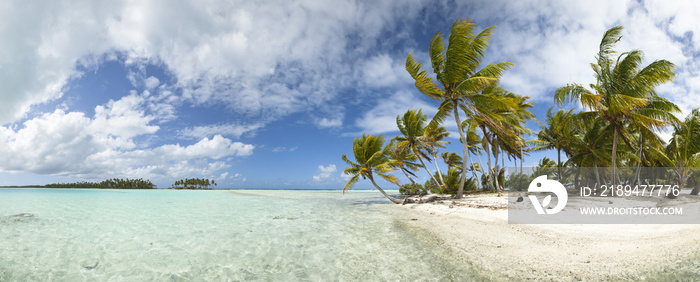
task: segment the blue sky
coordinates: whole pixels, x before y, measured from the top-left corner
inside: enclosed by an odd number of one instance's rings
[[[603,32],[616,25],[626,26],[617,50],[642,49],[648,62],[667,58],[678,66],[676,81],[659,88],[659,94],[677,103],[686,112],[700,104],[699,21],[700,7],[693,1],[378,1],[108,1],[33,1],[3,1],[0,10],[0,127],[0,185],[20,185],[83,180],[97,181],[112,177],[147,178],[164,188],[177,179],[191,177],[215,178],[222,188],[285,188],[338,189],[344,185],[342,153],[351,154],[351,140],[364,132],[396,136],[395,117],[409,109],[421,108],[431,115],[438,104],[419,94],[403,66],[410,51],[426,66],[429,40],[437,30],[446,34],[456,18],[472,18],[480,29],[496,26],[484,63],[510,60],[516,65],[502,77],[501,85],[513,92],[530,96],[536,105],[533,111],[539,119],[552,104],[553,89],[571,82],[589,84],[593,79],[590,68]],[[535,165],[542,156],[556,157],[553,152],[534,154],[525,160],[525,165]],[[456,138],[447,150],[460,153]],[[368,188],[370,183],[359,183],[357,188]]]

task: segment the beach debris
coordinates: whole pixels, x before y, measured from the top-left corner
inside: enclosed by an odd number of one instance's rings
[[[415,218],[412,218],[411,221],[416,221],[419,219]]]
[[[613,204],[613,201],[609,201],[609,204]]]
[[[297,217],[285,216],[274,216],[273,219],[279,219],[294,220],[298,219]]]
[[[15,218],[27,218],[32,217],[35,215],[31,213],[18,213],[20,214],[15,214],[8,217]]]
[[[96,268],[99,264],[99,262],[95,262],[94,264],[90,265],[88,265],[84,263],[81,264],[82,267],[88,270],[91,270]]]
[[[521,196],[519,196],[516,201],[517,202],[523,202],[524,198]]]

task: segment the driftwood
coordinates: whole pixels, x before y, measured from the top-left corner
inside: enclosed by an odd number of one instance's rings
[[[442,197],[433,194],[426,197],[425,198],[421,197],[416,198],[410,197],[403,198],[405,199],[404,200],[402,204],[415,203],[420,204],[424,203],[428,203],[436,201],[441,200],[451,199],[451,197]]]

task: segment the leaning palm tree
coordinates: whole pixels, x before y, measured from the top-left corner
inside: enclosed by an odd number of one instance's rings
[[[387,153],[390,162],[390,166],[399,170],[407,177],[412,184],[417,185],[411,176],[416,177],[414,172],[420,169],[420,164],[414,162],[418,159],[416,155],[410,151],[410,148],[406,147],[402,147],[398,146],[396,141],[391,141],[387,147],[388,149]]]
[[[430,157],[424,150],[433,144],[425,138],[426,128],[427,116],[423,114],[421,109],[418,110],[408,110],[403,116],[399,115],[396,120],[397,126],[402,135],[394,138],[398,143],[398,146],[402,148],[409,148],[415,155],[419,161],[423,169],[427,172],[438,187],[444,185],[437,180],[426,166],[423,159],[430,161]]]
[[[655,90],[656,86],[671,81],[675,76],[675,64],[665,60],[657,60],[642,68],[643,51],[637,50],[629,51],[616,56],[613,47],[621,38],[622,26],[617,26],[606,31],[600,44],[595,63],[591,65],[595,74],[596,82],[588,89],[579,84],[569,84],[558,89],[555,93],[555,101],[560,105],[567,101],[571,102],[576,101],[581,103],[589,111],[578,114],[582,119],[600,118],[611,126],[613,138],[612,142],[611,175],[615,186],[617,160],[616,159],[618,142],[620,137],[629,148],[633,148],[630,141],[629,126],[637,128],[644,127],[656,131],[662,130],[676,119],[668,113],[681,112],[675,104],[667,103],[665,112],[647,110],[650,101],[657,98]]]
[[[404,202],[402,200],[392,197],[385,192],[382,188],[378,186],[374,179],[375,174],[392,183],[397,184],[398,182],[395,176],[387,174],[392,170],[390,165],[390,161],[388,157],[388,147],[384,147],[384,138],[382,135],[374,136],[363,134],[362,138],[355,138],[353,142],[353,153],[355,158],[355,162],[349,160],[345,154],[342,154],[342,159],[350,166],[344,170],[345,174],[352,176],[344,187],[344,192],[352,187],[358,182],[360,177],[364,179],[369,179],[376,188],[386,197],[394,203],[399,204]]]
[[[479,116],[495,125],[491,113],[494,108],[505,108],[509,106],[488,94],[479,93],[487,86],[496,84],[503,72],[512,66],[512,62],[502,62],[488,65],[480,70],[481,61],[486,51],[493,27],[490,27],[475,35],[473,32],[475,24],[468,19],[458,19],[453,24],[446,48],[442,33],[437,32],[431,41],[429,52],[433,70],[436,76],[437,84],[425,70],[421,70],[422,65],[414,60],[413,55],[409,54],[406,61],[406,69],[415,81],[415,85],[419,91],[432,98],[442,102],[435,116],[431,122],[431,126],[436,126],[451,114],[454,118],[460,135],[460,140],[467,140],[462,127],[459,112],[460,108],[468,117]],[[461,180],[456,197],[461,199],[469,157],[467,142],[463,141],[463,158],[468,161],[463,164]]]

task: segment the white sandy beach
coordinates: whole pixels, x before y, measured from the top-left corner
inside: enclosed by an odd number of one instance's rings
[[[411,211],[408,224],[424,229],[453,250],[467,262],[484,271],[484,275],[503,280],[525,280],[529,279],[558,281],[565,280],[599,280],[642,279],[662,271],[671,271],[692,258],[700,257],[700,225],[692,224],[508,224],[507,197],[485,196],[470,196],[458,202],[450,200],[425,204],[408,204],[403,207]]]

